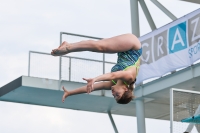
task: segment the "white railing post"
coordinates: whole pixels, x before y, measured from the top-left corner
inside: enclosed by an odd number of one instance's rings
[[[62,77],[61,76],[61,67],[62,57],[60,55],[59,60],[59,79],[60,81]],[[62,42],[62,32],[60,32],[60,46]]]
[[[71,57],[69,57],[69,81],[71,81]]]
[[[105,53],[103,53],[103,74],[105,74]],[[105,96],[105,90],[101,90],[101,95],[104,96]]]
[[[29,54],[28,65],[28,76],[30,76],[30,56],[31,52],[29,50]]]
[[[170,133],[173,133],[173,87],[170,91]]]
[[[61,88],[61,83],[62,79],[61,68],[62,70],[61,65],[62,61],[62,57],[60,55],[59,60],[59,79],[58,90],[62,89]],[[62,32],[60,32],[60,46],[62,43]]]

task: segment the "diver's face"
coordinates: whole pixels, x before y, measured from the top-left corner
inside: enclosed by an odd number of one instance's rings
[[[111,87],[112,94],[117,101],[121,98],[124,93],[124,92],[128,90],[124,85],[115,85]]]

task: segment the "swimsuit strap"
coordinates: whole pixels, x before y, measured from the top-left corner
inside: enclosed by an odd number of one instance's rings
[[[136,78],[135,80],[130,84],[134,84],[136,82]],[[123,82],[127,87],[128,85],[124,80]],[[112,82],[116,85],[117,84],[113,79]]]
[[[127,87],[128,85],[124,80],[123,82]]]
[[[113,79],[112,81],[116,86],[116,83]]]
[[[113,79],[112,82],[116,85],[117,84]],[[128,86],[128,85],[124,80],[123,82],[124,84]]]
[[[136,77],[138,74],[138,70],[139,72],[140,65],[135,65],[139,62],[139,58],[133,66],[137,67],[136,68]]]
[[[124,69],[125,70],[126,70],[131,67],[135,66],[136,68],[136,77],[138,74],[138,70],[139,72],[140,65],[135,65],[139,62],[140,58],[139,58],[135,63],[134,65],[129,66]]]
[[[130,83],[130,85],[135,83],[136,82],[136,78],[134,81]],[[124,84],[128,86],[128,85],[124,80],[123,82]]]

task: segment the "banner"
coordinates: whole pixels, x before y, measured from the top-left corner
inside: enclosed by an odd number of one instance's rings
[[[174,71],[177,69],[189,66],[199,59],[200,59],[200,9],[199,9],[195,11],[160,28],[155,30],[152,32],[146,35],[139,38],[140,41],[142,45],[143,51],[141,58],[141,64],[139,72],[136,83],[137,85],[141,83],[145,80],[152,78],[160,77],[167,73]]]

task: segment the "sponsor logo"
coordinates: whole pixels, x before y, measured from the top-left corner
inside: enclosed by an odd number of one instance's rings
[[[194,45],[188,49],[189,58],[191,58],[195,55],[200,52],[200,42],[199,42],[195,45]]]
[[[177,52],[187,48],[187,44],[186,31],[186,22],[182,22],[184,23],[181,23],[175,26],[170,28],[169,31],[169,38],[168,36],[169,41],[168,50],[169,50],[169,54]]]
[[[188,20],[188,34],[189,44],[190,48],[188,50],[189,58],[191,58],[196,55],[200,52],[200,14],[197,15],[189,19]]]
[[[153,32],[150,36],[150,37],[145,40],[141,41],[143,51],[141,59],[141,65],[144,64],[150,64],[170,54],[173,54],[183,50],[186,50],[186,55],[188,52],[188,57],[191,58],[195,55],[195,58],[200,58],[200,57],[197,57],[197,53],[200,53],[200,14],[198,14],[194,16],[188,19],[188,20],[175,25],[159,33],[160,32]]]

